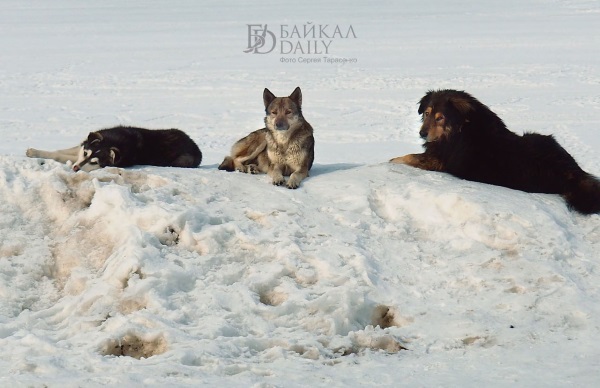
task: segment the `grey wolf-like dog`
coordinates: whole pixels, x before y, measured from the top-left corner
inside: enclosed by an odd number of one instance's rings
[[[314,160],[314,145],[313,128],[304,118],[301,110],[302,102],[302,95],[301,90],[298,86],[289,97],[277,97],[265,88],[263,94],[263,100],[266,112],[264,120],[265,128],[254,131],[234,144],[231,150],[231,155],[226,157],[218,168],[222,170],[231,171],[235,170],[247,173],[267,173],[272,180],[273,185],[285,185],[292,190],[298,188],[302,180],[308,176]],[[284,176],[289,176],[287,183]]]

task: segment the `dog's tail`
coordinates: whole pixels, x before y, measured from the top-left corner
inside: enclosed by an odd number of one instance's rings
[[[569,190],[563,194],[563,196],[569,207],[583,214],[589,214],[600,213],[600,181],[589,173],[584,173],[579,179],[574,182]]]
[[[219,166],[218,168],[219,170],[234,171],[235,167],[233,158],[229,156],[226,156],[223,161]]]

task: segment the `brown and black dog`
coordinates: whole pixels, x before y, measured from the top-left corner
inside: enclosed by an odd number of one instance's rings
[[[572,156],[551,136],[529,133],[520,136],[508,130],[502,120],[486,106],[466,92],[453,90],[428,91],[419,103],[418,113],[422,115],[422,126],[419,134],[425,141],[423,153],[406,155],[392,159],[391,163],[401,163],[426,170],[446,172],[463,179],[497,185],[528,192],[558,194],[565,199],[569,207],[583,214],[600,213],[600,181],[590,174],[582,170]]]
[[[314,145],[313,128],[304,118],[301,111],[302,99],[301,89],[297,87],[289,97],[277,97],[265,88],[263,94],[263,99],[266,111],[265,121],[265,128],[257,130],[236,142],[232,147],[230,156],[226,156],[218,169],[232,171],[236,170],[248,173],[266,173],[271,177],[273,185],[285,185],[291,189],[296,189],[303,179],[307,177],[314,161]],[[290,176],[286,184],[284,176]]]

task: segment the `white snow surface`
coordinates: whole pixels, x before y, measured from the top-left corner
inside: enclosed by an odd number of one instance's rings
[[[0,356],[0,386],[215,386],[248,387],[353,386],[596,386],[600,385],[600,215],[585,216],[569,211],[560,196],[523,193],[387,163],[390,158],[421,150],[416,104],[428,89],[449,88],[467,90],[501,116],[511,130],[553,134],[587,171],[600,176],[600,3],[596,1],[382,1],[378,2],[310,1],[271,4],[239,1],[3,1],[0,16]],[[265,175],[226,173],[216,168],[235,140],[263,125],[262,91],[266,86],[277,95],[288,95],[297,85],[303,89],[303,114],[315,129],[316,157],[311,174],[296,191],[273,186]],[[24,157],[26,148],[57,149],[77,145],[90,131],[119,124],[183,129],[199,144],[205,156],[200,169],[140,167],[74,173],[66,165]],[[334,39],[331,57],[356,58],[356,64],[281,63],[281,57],[298,59],[304,55],[245,54],[250,23],[295,26],[352,26],[357,38]]]

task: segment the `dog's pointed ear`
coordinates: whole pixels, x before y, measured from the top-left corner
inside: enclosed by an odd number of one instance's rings
[[[432,96],[434,92],[433,90],[429,90],[421,99],[419,102],[418,113],[419,114],[421,115],[426,110],[430,103]]]
[[[103,135],[98,132],[90,132],[87,139],[88,143],[99,142],[103,140]]]
[[[120,150],[116,147],[111,147],[110,150],[110,157],[111,163],[112,165],[116,165],[121,159],[121,155]]]
[[[277,97],[272,93],[266,88],[265,87],[263,94],[263,99],[265,107],[265,108],[269,108],[268,107],[272,101]]]
[[[461,115],[465,116],[471,111],[475,109],[468,95],[459,95],[455,96],[451,96],[449,101]]]
[[[300,87],[296,87],[295,89],[289,97],[298,107],[301,107],[302,103],[302,93]]]

